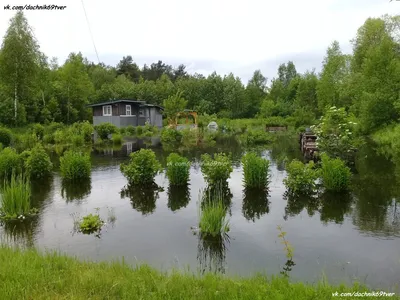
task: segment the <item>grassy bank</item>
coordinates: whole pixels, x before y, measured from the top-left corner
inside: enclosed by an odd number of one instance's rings
[[[249,279],[229,278],[213,275],[201,277],[174,272],[168,274],[164,274],[147,266],[142,266],[134,269],[122,263],[99,263],[81,262],[76,259],[59,255],[55,253],[41,254],[33,250],[23,251],[0,247],[0,299],[162,299],[303,299],[332,299],[332,293],[353,292],[361,292],[366,290],[356,285],[352,287],[334,287],[322,282],[313,286],[300,283],[290,283],[284,278],[272,278],[268,280],[261,276],[257,276]],[[375,297],[368,297],[368,299],[375,299]],[[349,300],[353,297],[344,297]]]

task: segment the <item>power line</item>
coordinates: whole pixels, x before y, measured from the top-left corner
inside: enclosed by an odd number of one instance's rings
[[[91,38],[96,55],[99,63],[100,65],[100,61],[96,46],[94,40],[90,25],[87,15],[83,0],[81,0],[82,5],[84,12],[88,27]]]

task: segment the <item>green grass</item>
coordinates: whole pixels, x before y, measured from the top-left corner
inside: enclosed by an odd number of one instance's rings
[[[183,157],[176,153],[171,153],[167,158],[167,169],[166,174],[168,178],[171,185],[177,185],[175,186],[183,185],[187,185],[189,178],[190,164],[187,158]]]
[[[157,299],[225,299],[229,300],[236,299],[292,299],[296,300],[321,299],[342,299],[338,297],[332,297],[332,293],[355,292],[362,292],[367,290],[356,284],[352,287],[340,286],[332,286],[323,281],[313,285],[301,283],[290,283],[287,278],[277,277],[266,278],[260,275],[249,278],[231,278],[220,275],[209,274],[200,277],[192,274],[175,271],[168,274],[157,271],[145,265],[134,268],[129,267],[126,263],[115,262],[111,263],[102,263],[82,262],[76,259],[52,252],[41,254],[34,250],[28,250],[24,251],[0,246],[0,259],[1,263],[0,274],[1,281],[0,288],[0,299],[33,299],[37,300],[46,299]],[[381,299],[386,297],[366,297],[370,299]],[[343,299],[360,299],[360,297],[347,297]],[[391,299],[399,299],[399,297],[387,297]]]
[[[17,176],[13,173],[10,181],[5,180],[3,185],[0,190],[0,217],[2,214],[4,218],[11,219],[17,219],[20,215],[25,216],[31,213],[31,205],[30,201],[31,195],[31,187],[29,179],[25,178],[21,175]]]
[[[242,158],[243,171],[244,177],[244,183],[245,187],[252,188],[266,188],[268,184],[269,174],[269,160],[259,157],[256,153],[250,152],[245,154]]]
[[[349,168],[345,164],[345,162],[338,158],[334,159],[330,158],[324,153],[321,157],[321,165],[320,174],[324,188],[328,191],[336,192],[340,192],[348,190],[350,185],[351,177],[351,172]]]

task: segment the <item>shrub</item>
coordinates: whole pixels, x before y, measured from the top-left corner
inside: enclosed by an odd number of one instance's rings
[[[86,216],[80,221],[79,226],[81,232],[87,234],[100,231],[103,225],[105,224],[98,214],[90,214]]]
[[[91,162],[89,154],[68,150],[64,154],[60,159],[60,166],[61,176],[65,179],[72,180],[76,180],[90,178],[91,168]]]
[[[102,140],[107,140],[109,135],[118,132],[118,128],[113,124],[109,123],[103,123],[94,127],[99,136]]]
[[[213,160],[209,154],[203,154],[201,157],[202,164],[201,166],[201,170],[203,174],[206,181],[210,184],[214,184],[226,181],[230,176],[230,174],[233,170],[230,156],[228,156],[223,153],[219,153],[214,155],[214,159]]]
[[[0,152],[0,177],[3,176],[7,176],[12,175],[13,171],[17,172],[17,173],[21,171],[22,163],[20,157],[14,149],[7,147]]]
[[[168,178],[171,185],[186,185],[189,179],[189,174],[190,166],[189,162],[187,158],[183,157],[176,153],[171,153],[167,158],[167,169],[166,174]]]
[[[24,134],[20,135],[17,135],[15,139],[14,146],[17,151],[20,152],[27,150],[29,150],[35,147],[38,142],[39,144],[39,140],[36,134],[31,132],[29,133]]]
[[[37,137],[38,139],[42,140],[44,136],[44,132],[45,130],[43,125],[38,123],[32,126],[33,132]]]
[[[35,178],[36,179],[40,178],[44,178],[50,175],[53,166],[49,156],[41,144],[37,144],[30,152],[29,155],[25,161],[25,168],[31,178]]]
[[[141,126],[137,126],[136,129],[136,134],[139,136],[141,136],[143,132],[143,127]]]
[[[206,236],[209,235],[213,237],[221,236],[223,234],[229,231],[229,222],[226,217],[227,210],[222,199],[218,196],[214,196],[210,199],[205,201],[202,206],[199,207],[200,213],[199,228],[201,233]]]
[[[339,192],[347,190],[350,184],[351,175],[351,171],[345,164],[345,162],[340,159],[335,159],[329,158],[327,154],[321,154],[321,168],[320,173],[323,185],[327,191]]]
[[[122,164],[120,168],[122,173],[128,179],[129,183],[137,185],[138,184],[144,184],[148,185],[153,183],[155,175],[161,170],[161,165],[158,161],[155,154],[152,150],[148,149],[141,149],[141,150],[134,152],[130,154],[130,160],[128,164]]]
[[[12,132],[8,128],[0,127],[0,143],[4,146],[2,147],[7,147],[11,144],[12,138]]]
[[[135,136],[136,134],[136,127],[135,127],[131,125],[130,125],[128,126],[127,126],[125,130],[126,130],[127,135],[131,136]]]
[[[83,139],[85,143],[90,143],[92,140],[92,135],[94,131],[94,128],[92,124],[91,125],[88,121],[84,121],[82,122],[78,122],[73,124],[72,127],[72,131],[77,135],[82,136]]]
[[[85,140],[83,135],[73,134],[72,135],[68,137],[70,141],[74,147],[79,147],[84,145],[85,144]]]
[[[248,145],[257,145],[268,144],[275,140],[271,134],[261,130],[249,130],[242,139],[244,139],[244,142]]]
[[[296,194],[310,194],[314,192],[316,188],[316,181],[318,178],[318,173],[315,167],[314,162],[310,161],[307,165],[298,160],[294,159],[287,165],[286,169],[287,173],[287,177],[283,181],[286,186],[291,193]]]
[[[122,144],[122,135],[120,134],[115,133],[112,135],[112,139],[113,143],[118,145]]]
[[[269,160],[259,157],[256,153],[250,152],[243,156],[242,160],[244,176],[244,181],[245,187],[250,188],[264,188],[268,185],[269,171]]]
[[[2,218],[11,219],[23,218],[27,215],[35,212],[36,211],[31,209],[31,186],[29,180],[21,175],[16,176],[15,173],[13,173],[10,181],[5,181],[3,185],[0,190],[0,205],[1,203],[0,215]]]
[[[167,128],[163,130],[161,134],[161,142],[166,144],[173,145],[177,145],[181,143],[182,142],[183,134],[179,131],[174,129],[168,128]]]

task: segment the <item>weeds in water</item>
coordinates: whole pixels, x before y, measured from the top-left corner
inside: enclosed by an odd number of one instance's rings
[[[60,159],[60,169],[62,177],[65,179],[73,181],[78,180],[90,178],[91,170],[91,164],[90,157],[88,154],[70,150],[65,152],[63,156]]]
[[[187,158],[183,157],[176,153],[171,153],[167,158],[167,169],[166,174],[168,178],[171,185],[173,185],[178,186],[187,185],[189,178],[190,163],[189,162]]]
[[[199,209],[200,213],[199,220],[200,218],[199,225],[200,232],[204,235],[209,235],[215,237],[228,232],[230,230],[229,226],[229,222],[226,217],[227,209],[222,198],[220,197],[214,197],[203,202],[203,205],[201,205],[202,199],[205,197],[202,197],[202,193],[200,193],[201,196],[199,201],[200,205]]]
[[[120,167],[122,173],[128,180],[130,184],[138,185],[142,184],[147,185],[154,183],[154,178],[159,171],[161,171],[161,165],[157,159],[155,154],[153,150],[147,149],[141,149],[141,150],[134,152],[130,154],[130,162],[127,164],[122,164]]]
[[[242,158],[242,162],[244,175],[244,183],[245,187],[250,188],[259,188],[264,189],[268,186],[269,172],[269,160],[263,158],[258,156],[255,152],[250,152],[245,154]]]
[[[123,141],[122,135],[117,133],[114,133],[112,136],[112,140],[113,144],[118,145],[122,144],[122,139]]]
[[[108,222],[111,224],[115,224],[116,218],[117,220],[115,213],[115,209],[113,208],[108,208]]]
[[[49,156],[41,144],[37,144],[30,152],[28,156],[25,161],[25,168],[31,178],[35,179],[39,179],[47,177],[51,174],[51,172],[53,165],[51,161]]]
[[[287,260],[284,267],[282,272],[281,273],[282,275],[287,276],[290,271],[295,264],[293,260],[293,255],[294,249],[290,243],[289,242],[285,237],[287,233],[283,231],[282,226],[278,225],[277,228],[279,232],[279,233],[278,237],[281,239],[281,243],[284,245],[284,250],[286,254]]]
[[[223,153],[216,153],[213,158],[208,154],[203,154],[201,157],[202,166],[201,164],[201,170],[205,179],[209,185],[213,185],[221,182],[225,182],[230,178],[230,174],[233,170],[232,166],[231,157]]]
[[[79,214],[77,213],[70,214],[72,215],[74,227],[74,232],[80,232],[84,234],[88,234],[97,233],[96,236],[99,236],[102,228],[105,223],[101,218],[99,214],[99,208],[96,208],[96,214],[91,214],[87,215],[82,218],[80,218]]]
[[[6,180],[5,179],[4,184],[0,189],[0,217],[4,219],[24,219],[27,215],[35,214],[37,210],[31,208],[31,187],[30,180],[22,175],[18,175],[18,176],[13,173],[10,181]]]
[[[348,190],[350,184],[351,174],[350,168],[345,165],[345,162],[338,158],[334,159],[330,158],[325,154],[321,154],[321,167],[320,174],[322,181],[323,185],[327,191],[338,192],[344,191]]]
[[[286,166],[287,176],[283,181],[289,191],[289,193],[296,194],[308,195],[314,193],[316,189],[316,181],[318,178],[318,172],[315,168],[315,164],[311,160],[307,165],[298,160],[294,159]]]
[[[21,170],[22,165],[22,161],[20,157],[15,150],[15,149],[7,147],[3,149],[0,153],[0,177],[10,176],[13,172],[19,173]]]

